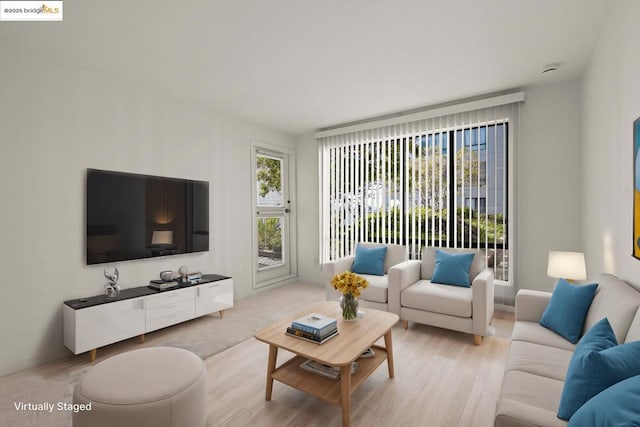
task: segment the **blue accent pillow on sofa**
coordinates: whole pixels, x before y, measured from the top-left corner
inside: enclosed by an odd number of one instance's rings
[[[606,317],[594,325],[578,343],[569,365],[561,398],[558,413],[558,418],[569,420],[577,410],[594,396],[609,387],[623,380],[633,376],[640,375],[640,341],[618,345],[613,331]]]
[[[640,376],[634,376],[618,383],[606,389],[592,398],[579,409],[575,413],[569,421],[568,427],[592,427],[615,426],[631,426],[640,427]]]
[[[469,271],[475,255],[474,253],[449,253],[436,248],[434,272],[431,279],[431,283],[435,283],[467,287],[471,286],[469,275]]]
[[[593,299],[598,285],[597,284],[581,285],[572,285],[562,278],[558,282],[552,294],[550,301],[541,318],[540,325],[547,328],[560,335],[572,343],[577,343],[580,337],[586,315]]]
[[[386,246],[374,247],[366,247],[359,245],[356,248],[355,258],[351,270],[352,272],[360,274],[368,274],[382,276],[384,275],[384,261],[387,248]]]

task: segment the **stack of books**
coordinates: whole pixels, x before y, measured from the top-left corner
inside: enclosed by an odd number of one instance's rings
[[[339,368],[327,365],[311,360],[307,360],[301,364],[300,367],[305,370],[331,379],[336,380],[340,378],[340,370]],[[358,362],[352,362],[351,371],[351,375],[357,372],[359,366]]]
[[[149,287],[153,289],[162,291],[165,290],[172,289],[179,286],[179,283],[176,281],[153,280],[152,280],[151,279],[149,286]]]
[[[337,320],[317,313],[312,313],[301,318],[297,319],[292,322],[291,326],[286,329],[286,334],[312,342],[319,344],[321,344],[338,335]]]

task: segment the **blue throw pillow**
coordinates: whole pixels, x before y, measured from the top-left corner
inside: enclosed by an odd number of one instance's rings
[[[434,271],[431,280],[432,283],[436,283],[466,287],[470,287],[469,271],[475,255],[474,253],[449,253],[436,248]]]
[[[608,388],[592,398],[579,409],[575,413],[569,421],[568,427],[606,427],[619,426],[640,427],[640,376],[634,376],[618,383]]]
[[[382,276],[384,275],[384,261],[387,248],[386,246],[374,247],[366,247],[359,245],[356,248],[355,258],[351,270],[352,272],[360,274],[368,274]]]
[[[558,418],[569,420],[577,410],[594,396],[609,387],[629,377],[640,375],[640,341],[618,345],[613,331],[606,317],[593,326],[580,341],[569,364],[558,412]]]
[[[585,317],[593,299],[598,285],[597,284],[581,285],[571,285],[566,280],[560,279],[554,290],[549,303],[543,314],[539,324],[562,336],[572,343],[577,343],[584,324]]]

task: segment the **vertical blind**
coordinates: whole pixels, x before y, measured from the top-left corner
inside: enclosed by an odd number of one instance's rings
[[[318,138],[320,154],[321,236],[321,263],[352,254],[357,242],[374,242],[406,245],[411,259],[420,259],[423,246],[470,248],[485,250],[487,266],[493,267],[497,281],[509,281],[511,228],[509,222],[509,179],[510,149],[514,142],[518,103],[512,103],[478,110]]]

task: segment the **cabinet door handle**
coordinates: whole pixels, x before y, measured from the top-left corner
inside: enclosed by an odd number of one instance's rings
[[[144,310],[145,306],[145,301],[143,297],[141,300],[140,298],[140,309],[143,310]]]
[[[197,291],[197,297],[200,297],[200,289],[198,286]]]

